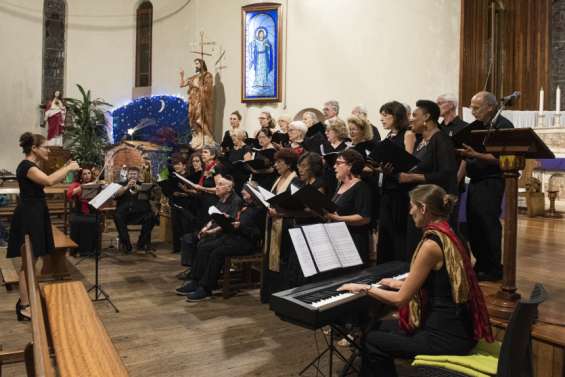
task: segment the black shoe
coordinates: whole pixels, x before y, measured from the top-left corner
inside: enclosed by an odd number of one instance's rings
[[[16,304],[16,310],[17,320],[20,321],[31,321],[31,317],[28,316],[23,313],[21,311],[29,307],[31,305],[23,305],[21,304],[21,300],[20,298]]]
[[[192,302],[196,302],[205,300],[210,298],[211,294],[203,287],[198,287],[195,291],[187,295],[187,301]]]
[[[188,268],[186,270],[181,272],[176,275],[176,278],[180,280],[189,280],[191,276],[191,270],[192,269]]]
[[[198,286],[197,283],[193,280],[189,280],[184,284],[180,287],[176,289],[176,293],[177,295],[186,296],[191,293],[197,290]]]

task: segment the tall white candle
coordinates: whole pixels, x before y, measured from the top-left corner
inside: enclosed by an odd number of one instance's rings
[[[561,95],[561,91],[559,86],[557,86],[556,93],[556,114],[560,115],[560,107]]]
[[[543,114],[544,102],[544,93],[543,86],[540,90],[539,97],[539,114],[541,115]]]

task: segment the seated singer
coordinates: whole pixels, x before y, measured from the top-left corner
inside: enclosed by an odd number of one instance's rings
[[[194,260],[191,277],[186,290],[191,292],[187,294],[187,300],[192,302],[199,301],[209,298],[212,292],[217,286],[217,282],[226,257],[227,256],[248,255],[257,250],[259,240],[262,239],[265,224],[266,210],[263,206],[256,204],[248,189],[244,188],[241,192],[244,203],[244,207],[238,212],[232,225],[234,229],[219,235],[217,242],[202,242],[198,244]]]
[[[365,292],[374,299],[399,307],[399,320],[384,320],[366,335],[364,340],[365,350],[363,357],[361,376],[377,376],[382,377],[397,376],[393,358],[412,358],[419,354],[440,354],[463,355],[471,351],[479,339],[493,340],[486,305],[470,260],[469,252],[450,227],[447,221],[456,199],[437,185],[427,184],[419,186],[410,192],[410,214],[417,227],[424,229],[422,239],[413,255],[408,276],[405,281],[386,278],[379,283],[393,290],[387,290],[364,284],[348,283],[337,290],[355,292]]]
[[[88,204],[90,198],[84,197],[82,187],[83,184],[91,183],[93,179],[92,169],[88,168],[82,168],[78,177],[79,179],[71,184],[66,191],[67,199],[72,205],[70,216],[70,238],[78,244],[78,248],[72,251],[75,255],[77,252],[79,256],[89,256],[93,255],[97,247],[98,232],[96,214],[92,212]]]
[[[143,225],[140,233],[136,247],[138,249],[145,249],[150,247],[150,238],[152,229],[155,224],[155,217],[149,202],[149,194],[145,192],[140,192],[141,182],[138,181],[139,177],[139,169],[135,167],[129,167],[127,175],[127,183],[117,192],[116,197],[118,202],[114,218],[119,237],[120,242],[128,254],[132,251],[132,247],[129,236],[127,225]]]
[[[195,260],[195,254],[198,248],[207,247],[205,248],[212,249],[223,244],[221,236],[222,230],[214,221],[210,220],[200,231],[186,234],[182,239],[181,260],[181,264],[192,268]],[[242,206],[242,200],[233,190],[234,185],[233,178],[227,175],[216,174],[214,177],[216,195],[218,199],[214,206],[221,212],[235,219],[238,212]],[[177,295],[187,295],[193,291],[189,280],[176,290]],[[187,272],[185,278],[192,279],[192,272]]]

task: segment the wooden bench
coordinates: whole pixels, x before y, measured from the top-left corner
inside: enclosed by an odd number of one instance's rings
[[[46,284],[39,290],[32,263],[30,237],[26,237],[25,249],[22,254],[27,278],[29,283],[30,299],[32,318],[33,342],[22,351],[0,353],[0,365],[25,360],[27,376],[55,376],[55,369],[60,377],[92,376],[119,377],[129,375],[97,314],[93,305],[82,283],[75,281]],[[52,346],[56,358],[51,359],[48,344]]]
[[[51,279],[62,279],[70,277],[69,264],[65,254],[67,249],[72,248],[78,248],[77,244],[60,230],[52,225],[52,231],[54,240],[55,248],[53,253],[43,258],[43,263],[40,280]],[[0,258],[0,270],[3,279],[3,283],[7,290],[11,290],[19,281],[19,276],[13,261],[6,258],[4,252]]]

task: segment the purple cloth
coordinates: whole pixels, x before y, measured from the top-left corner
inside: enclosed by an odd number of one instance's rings
[[[544,170],[557,171],[565,171],[565,158],[556,158],[554,159],[538,159],[539,165],[540,163],[540,168]]]

